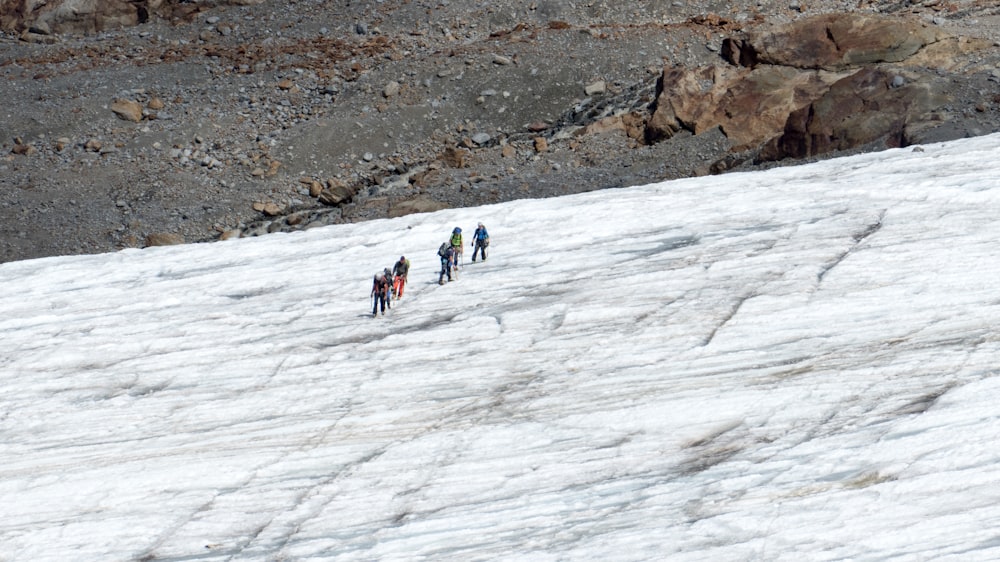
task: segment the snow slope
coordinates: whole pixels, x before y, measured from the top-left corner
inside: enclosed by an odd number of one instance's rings
[[[127,560],[988,560],[1000,558],[1000,392],[999,289],[1000,135],[746,174],[732,174],[542,200],[530,200],[220,243],[6,263],[0,271],[0,561]],[[489,227],[493,242],[487,262],[466,265],[454,283],[438,286],[436,249],[456,225],[470,234],[478,220]],[[403,254],[413,262],[406,296],[385,317],[371,318],[370,277]]]

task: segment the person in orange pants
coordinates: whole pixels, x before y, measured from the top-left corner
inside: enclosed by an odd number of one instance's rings
[[[404,288],[407,278],[408,270],[411,262],[401,255],[399,261],[395,263],[393,269],[394,281],[393,292],[397,300],[403,296]]]

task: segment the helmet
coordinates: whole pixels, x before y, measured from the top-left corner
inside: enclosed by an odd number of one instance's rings
[[[455,228],[453,231],[454,234],[458,234],[462,232],[461,229],[462,228],[456,227]]]
[[[400,256],[399,262],[400,261],[405,261],[405,257],[404,256]]]
[[[479,228],[483,228],[484,226],[482,222],[479,222],[478,225]]]

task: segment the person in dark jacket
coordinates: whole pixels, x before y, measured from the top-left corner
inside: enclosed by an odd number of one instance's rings
[[[383,273],[379,273],[374,276],[373,283],[372,293],[373,301],[373,317],[377,316],[380,304],[382,316],[385,314],[387,300],[390,289],[388,281]]]
[[[383,273],[387,284],[389,288],[386,295],[386,307],[391,309],[391,305],[393,297],[392,290],[394,283],[394,279],[392,274],[389,268],[384,268]]]
[[[473,235],[473,244],[474,250],[471,261],[476,262],[477,258],[477,252],[479,252],[483,261],[486,261],[486,249],[489,244],[489,235],[484,225],[480,221]]]
[[[454,248],[450,244],[450,242],[445,242],[439,249],[438,254],[441,258],[441,269],[439,277],[439,284],[443,285],[445,276],[447,276],[447,281],[452,281],[452,267],[455,254]]]

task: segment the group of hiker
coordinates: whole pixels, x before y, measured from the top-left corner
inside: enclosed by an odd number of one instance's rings
[[[387,268],[374,276],[372,292],[373,302],[372,317],[378,316],[379,310],[383,316],[387,308],[391,309],[392,301],[402,298],[410,265],[410,261],[401,255],[399,259],[394,265],[392,269]],[[464,247],[461,227],[455,227],[448,241],[444,242],[438,250],[438,255],[441,260],[441,267],[438,282],[442,286],[445,282],[445,277],[450,283],[457,274]],[[474,249],[472,257],[473,262],[477,262],[477,255],[483,261],[487,260],[486,251],[490,240],[488,232],[484,225],[480,221],[473,235],[473,240],[471,245]]]

